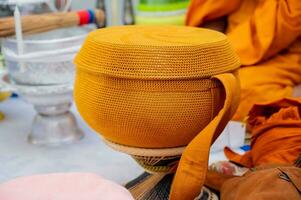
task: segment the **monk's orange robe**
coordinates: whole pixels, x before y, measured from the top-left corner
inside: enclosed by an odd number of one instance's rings
[[[251,150],[243,155],[236,154],[228,148],[225,148],[225,154],[231,161],[249,168],[266,165],[275,164],[282,164],[293,165],[301,153],[301,98],[296,99],[283,99],[273,102],[265,104],[258,104],[254,105],[250,112],[248,120],[248,125],[251,131]]]
[[[228,25],[226,33],[234,48],[241,60],[242,66],[240,71],[241,87],[241,103],[233,119],[236,120],[243,120],[251,108],[255,103],[259,103],[293,96],[293,87],[301,83],[301,0],[201,0],[192,0],[187,15],[186,24],[190,26],[201,26],[207,22],[213,21],[221,17],[227,16]]]

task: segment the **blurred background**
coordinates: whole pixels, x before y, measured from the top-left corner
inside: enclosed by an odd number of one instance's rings
[[[6,16],[13,15],[14,5],[18,4],[20,5],[22,14],[39,13],[48,12],[63,11],[66,5],[68,10],[75,10],[93,8],[100,8],[106,11],[106,26],[134,23],[135,18],[138,24],[144,23],[179,24],[184,24],[184,17],[190,0],[84,0],[70,0],[72,1],[64,0],[0,0],[0,16]]]

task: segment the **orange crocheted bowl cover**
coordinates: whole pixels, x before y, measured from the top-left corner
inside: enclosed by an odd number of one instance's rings
[[[223,86],[216,80],[210,78],[214,75],[228,72],[234,73],[239,66],[239,60],[230,45],[225,35],[215,31],[199,28],[171,26],[123,26],[101,29],[90,33],[77,56],[75,60],[77,69],[74,94],[77,107],[80,113],[87,123],[96,131],[112,142],[128,146],[150,148],[161,148],[185,146],[213,119],[223,105],[224,99]]]

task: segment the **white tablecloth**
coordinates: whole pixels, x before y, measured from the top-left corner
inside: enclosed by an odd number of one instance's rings
[[[76,117],[80,126],[85,133],[85,137],[81,140],[72,144],[56,147],[44,147],[32,145],[27,143],[27,136],[30,130],[31,122],[35,114],[33,107],[18,98],[12,98],[4,102],[0,102],[0,111],[4,112],[6,116],[5,120],[0,122],[0,183],[16,177],[42,173],[63,172],[90,172],[95,173],[121,184],[123,184],[141,174],[143,170],[136,162],[127,155],[113,150],[108,147],[102,142],[101,138],[90,129],[80,117],[75,108],[71,108]],[[216,152],[211,154],[210,162],[225,159],[223,152]]]

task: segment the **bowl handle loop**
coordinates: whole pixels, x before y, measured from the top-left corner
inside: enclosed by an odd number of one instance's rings
[[[217,75],[211,78],[219,80],[222,84],[224,88],[225,94],[225,99],[223,107],[210,123],[190,142],[184,151],[182,155],[172,184],[170,196],[170,200],[192,200],[199,195],[205,180],[208,166],[208,162],[210,147],[215,140],[221,133],[233,115],[238,106],[239,100],[240,94],[239,96],[240,87],[238,79],[234,74],[230,73],[225,73],[223,74]]]

